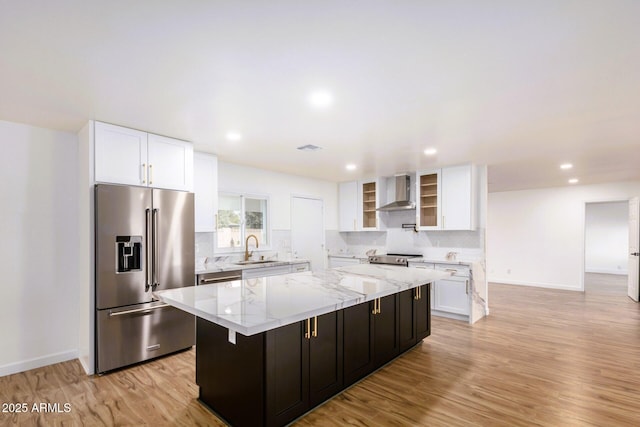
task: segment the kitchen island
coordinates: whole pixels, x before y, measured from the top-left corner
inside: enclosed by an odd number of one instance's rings
[[[323,271],[298,273],[160,291],[153,294],[160,300],[197,316],[196,361],[196,381],[200,388],[200,400],[232,426],[285,425],[414,346],[430,333],[429,283],[451,274],[434,270],[379,265],[361,264]]]

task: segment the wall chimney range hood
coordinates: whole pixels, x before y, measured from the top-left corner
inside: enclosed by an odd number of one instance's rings
[[[415,202],[410,201],[410,176],[405,174],[395,176],[395,199],[394,201],[379,208],[376,210],[385,212],[392,211],[410,210],[415,209]]]

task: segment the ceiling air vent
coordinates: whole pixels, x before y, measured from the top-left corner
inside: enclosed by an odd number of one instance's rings
[[[306,144],[308,145],[305,145],[297,147],[298,150],[303,151],[316,151],[322,149],[321,147],[314,145],[310,144]]]

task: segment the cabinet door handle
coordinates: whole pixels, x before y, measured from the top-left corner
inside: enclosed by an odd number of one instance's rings
[[[312,335],[313,337],[317,337],[318,333],[317,316],[314,316],[314,326],[312,331]]]
[[[142,166],[142,183],[146,185],[147,175],[146,163],[143,163]]]
[[[469,290],[469,279],[466,279],[465,282],[465,292],[468,296]]]
[[[442,228],[445,228],[445,217],[443,214],[442,219]]]
[[[306,319],[306,328],[304,334],[304,338],[306,339],[310,339],[311,336],[310,331],[310,318]]]
[[[373,315],[380,314],[380,298],[376,298],[373,302],[374,302],[374,307],[372,311],[372,313]]]
[[[150,185],[153,184],[153,173],[152,164],[149,164],[149,183]]]
[[[415,288],[414,296],[414,300],[419,300],[419,288]]]

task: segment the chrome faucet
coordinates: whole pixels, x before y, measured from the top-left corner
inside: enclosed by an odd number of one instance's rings
[[[255,235],[251,234],[252,235],[247,236],[245,243],[245,250],[244,261],[248,261],[249,259],[252,255],[253,251],[249,252],[248,247],[248,243],[250,238],[253,237],[255,240],[256,244],[256,248],[260,247],[259,246],[258,239]]]

